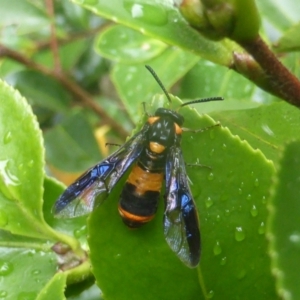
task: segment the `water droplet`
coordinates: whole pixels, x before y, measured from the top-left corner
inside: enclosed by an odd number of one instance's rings
[[[212,290],[210,290],[207,295],[208,300],[209,299],[212,299],[214,295],[214,291]]]
[[[214,179],[214,175],[211,171],[210,173],[207,177],[208,180],[213,180]]]
[[[256,206],[254,205],[252,205],[252,207],[250,211],[251,215],[254,217],[256,217],[258,215],[258,211]]]
[[[13,267],[12,263],[8,262],[0,261],[0,276],[4,276],[8,275],[13,271]]]
[[[267,124],[264,124],[260,127],[262,127],[263,131],[269,135],[270,136],[274,136],[275,135],[273,131],[271,129]]]
[[[266,202],[266,197],[264,195],[262,198],[262,203],[265,204],[266,204],[267,200]]]
[[[14,175],[13,175],[9,169],[9,165],[8,160],[2,160],[4,161],[0,161],[0,177],[2,178],[3,182],[6,186],[10,185],[15,186],[20,184],[20,182],[18,178]]]
[[[168,17],[166,12],[164,8],[155,3],[145,3],[141,4],[134,2],[136,1],[129,0],[125,0],[124,5],[125,9],[129,12],[132,18],[137,19],[151,25],[161,25],[159,26],[166,24],[168,21]]]
[[[0,292],[0,298],[2,298],[2,299],[7,297],[8,293],[6,291],[2,290]]]
[[[241,182],[240,187],[243,188],[244,186],[244,182]]]
[[[215,130],[209,130],[210,138],[213,139],[215,138]]]
[[[30,160],[27,164],[27,166],[31,168],[33,166],[34,162],[34,160]]]
[[[216,221],[219,222],[221,221],[221,216],[219,215],[216,216]]]
[[[251,200],[252,196],[251,194],[248,194],[246,198],[247,200]]]
[[[258,233],[260,234],[264,234],[265,232],[265,223],[263,222],[262,221],[258,229]]]
[[[227,261],[227,257],[223,257],[220,262],[220,265],[225,265]]]
[[[220,198],[221,201],[225,201],[228,200],[228,195],[226,194],[222,194]]]
[[[257,187],[259,186],[259,180],[257,177],[254,182],[254,186]]]
[[[223,142],[222,147],[222,149],[225,150],[227,149],[226,143],[225,145]]]
[[[4,144],[7,144],[11,142],[12,138],[12,134],[9,130],[4,136],[3,141]]]
[[[227,209],[225,211],[225,216],[229,216],[230,215],[230,211],[231,210]]]
[[[87,226],[85,225],[80,228],[75,230],[74,231],[74,236],[77,238],[81,238],[79,237],[83,236],[87,234]]]
[[[33,270],[32,270],[31,274],[32,272],[32,275],[39,275],[41,272],[41,270],[37,269]]]
[[[235,230],[235,237],[236,241],[243,241],[245,238],[245,233],[242,227],[236,227]]]
[[[213,248],[214,255],[216,256],[220,254],[221,254],[222,250],[222,249],[218,240],[215,242],[215,244]]]
[[[244,270],[239,270],[239,272],[237,274],[237,278],[241,280],[242,279],[246,276],[246,270],[242,269]]]
[[[212,149],[209,154],[210,157],[212,157],[215,151],[216,150]]]
[[[8,222],[8,217],[6,212],[2,210],[0,210],[0,227],[2,228],[6,226]]]
[[[238,192],[241,196],[242,192],[242,189],[240,188],[239,187]]]
[[[298,246],[300,246],[300,234],[299,232],[295,232],[293,233],[289,236],[289,240],[294,244]]]
[[[211,207],[213,204],[213,202],[211,198],[209,197],[205,200],[205,204],[207,208]]]

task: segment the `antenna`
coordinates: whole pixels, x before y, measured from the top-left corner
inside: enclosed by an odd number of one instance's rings
[[[221,101],[225,99],[222,97],[208,97],[210,98],[206,98],[194,100],[189,101],[182,104],[179,106],[181,107],[192,104],[197,103],[205,102],[216,101]]]
[[[149,65],[145,65],[145,66],[149,71],[152,75],[163,91],[167,98],[170,103],[172,102],[170,97],[169,94],[161,81],[158,76],[155,72]]]
[[[170,103],[172,102],[169,94],[161,81],[158,76],[155,72],[149,65],[145,65],[145,66],[152,75],[163,91]],[[194,100],[189,101],[182,104],[181,104],[179,108],[183,107],[184,106],[197,103],[215,101],[220,101],[225,99],[222,97],[208,97],[210,98],[206,98]]]

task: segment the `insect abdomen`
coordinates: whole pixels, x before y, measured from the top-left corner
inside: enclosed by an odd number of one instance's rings
[[[157,209],[163,178],[163,172],[161,171],[152,172],[143,168],[137,164],[133,168],[123,189],[120,197],[119,208],[119,212],[125,224],[131,228],[135,228],[139,227],[153,219]]]

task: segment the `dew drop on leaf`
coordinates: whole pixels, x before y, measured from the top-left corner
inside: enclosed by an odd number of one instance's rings
[[[213,180],[214,178],[214,174],[211,172],[207,177],[208,180]]]
[[[265,233],[265,223],[263,222],[262,221],[258,229],[258,232],[260,235]]]
[[[211,207],[213,204],[213,202],[211,198],[209,197],[205,200],[205,204],[207,208]]]
[[[124,2],[124,6],[125,8],[130,14],[133,19],[137,19],[147,24],[160,26],[166,24],[168,21],[167,13],[163,7],[156,3],[138,3],[135,1],[129,0],[125,0]]]
[[[8,294],[7,291],[1,290],[0,293],[0,298],[2,299],[6,298]]]
[[[216,256],[220,254],[221,254],[222,250],[222,249],[218,240],[215,242],[215,244],[213,248],[214,255]]]
[[[87,233],[87,229],[86,225],[82,226],[81,228],[77,229],[74,230],[74,236],[77,238],[79,238]]]
[[[39,275],[41,272],[41,270],[37,269],[33,270],[32,270],[31,274],[32,272],[32,275]]]
[[[4,136],[3,141],[4,144],[7,144],[11,142],[12,138],[12,134],[9,130]]]
[[[252,207],[250,211],[251,215],[254,217],[256,217],[258,215],[258,211],[256,206],[254,205],[252,205]]]
[[[241,240],[242,242],[245,238],[245,233],[242,227],[236,227],[235,230],[235,240],[240,242]]]
[[[13,266],[12,263],[4,261],[0,261],[0,276],[6,276],[10,274],[13,270]]]
[[[214,295],[214,291],[212,290],[210,290],[207,295],[208,300],[209,299],[212,299]]]
[[[225,265],[227,261],[227,257],[223,257],[220,262],[220,265]]]
[[[237,274],[237,278],[241,280],[242,279],[246,276],[246,270],[242,269],[243,270],[239,270],[239,272]]]

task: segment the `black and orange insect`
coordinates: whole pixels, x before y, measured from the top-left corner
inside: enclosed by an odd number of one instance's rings
[[[118,208],[120,214],[124,222],[128,227],[135,228],[139,227],[153,219],[157,210],[162,185],[165,180],[165,192],[164,199],[165,205],[163,225],[165,238],[170,247],[187,267],[195,267],[199,263],[201,243],[198,216],[195,204],[189,187],[185,164],[180,146],[184,120],[183,116],[172,110],[165,108],[158,108],[153,116],[149,116],[147,121],[139,132],[132,137],[114,153],[87,171],[65,190],[55,204],[53,210],[55,215],[59,217],[77,217],[91,212],[102,203],[128,169],[132,168],[130,173],[121,193]],[[223,100],[221,97],[213,97],[186,102],[180,107],[194,103]],[[171,98],[161,82],[151,67],[146,66],[161,87],[170,102]]]

